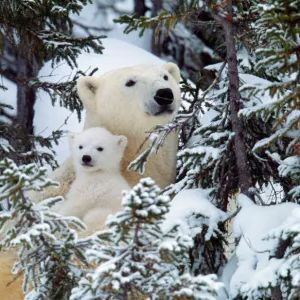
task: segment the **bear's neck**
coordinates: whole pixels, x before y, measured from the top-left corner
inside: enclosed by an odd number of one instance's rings
[[[79,167],[77,167],[76,169],[75,167],[76,173],[76,179],[84,178],[88,178],[103,177],[114,174],[120,174],[120,167],[118,168],[114,168],[102,170],[101,169],[92,171],[87,171]]]

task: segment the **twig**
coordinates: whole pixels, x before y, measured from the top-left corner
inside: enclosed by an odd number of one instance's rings
[[[220,224],[224,224],[232,219],[240,212],[241,208],[240,206],[237,210],[230,215],[229,214],[228,219],[227,217],[224,221],[220,222]]]
[[[76,25],[83,29],[89,34],[90,34],[90,30],[101,31],[108,32],[112,30],[114,28],[102,27],[92,26],[84,24],[76,20],[72,19],[72,22]]]
[[[265,253],[269,253],[272,251],[270,250],[262,250],[260,251],[253,248],[249,239],[248,240],[242,232],[242,237],[243,237],[246,243],[249,247],[249,248],[255,252],[260,254]]]

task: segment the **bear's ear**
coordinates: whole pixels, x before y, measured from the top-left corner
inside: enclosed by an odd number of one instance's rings
[[[80,98],[85,108],[91,108],[93,109],[95,105],[95,95],[96,91],[99,86],[100,82],[99,78],[91,76],[86,76],[80,78],[77,83],[77,90]]]
[[[117,136],[118,146],[119,144],[120,148],[124,150],[126,148],[128,141],[127,137],[125,136]]]
[[[69,146],[71,147],[73,143],[74,139],[76,135],[76,133],[69,132],[67,137],[68,137]]]
[[[180,79],[180,71],[177,65],[173,63],[170,62],[165,64],[161,67],[163,68],[169,72],[179,85]]]

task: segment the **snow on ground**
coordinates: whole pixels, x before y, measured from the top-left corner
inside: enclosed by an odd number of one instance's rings
[[[214,231],[218,230],[218,223],[226,219],[228,215],[214,206],[209,199],[209,191],[201,189],[187,189],[178,193],[171,202],[170,210],[166,217],[166,219],[163,224],[164,231],[172,229],[175,225],[179,225],[179,227],[183,233],[192,237],[201,232],[203,224],[207,225],[208,229],[206,235],[206,239],[209,240]]]
[[[85,71],[96,68],[100,69],[93,75],[99,76],[114,69],[141,64],[147,64],[162,65],[164,61],[150,53],[138,47],[128,43],[114,39],[108,38],[102,41],[105,48],[103,55],[88,53],[81,54],[78,59],[78,69]],[[37,99],[35,106],[35,119],[34,117],[35,132],[44,136],[48,136],[53,131],[59,128],[65,130],[79,132],[83,129],[84,120],[79,124],[76,113],[70,114],[70,111],[57,105],[53,107],[48,95],[43,92],[38,92]],[[68,80],[72,75],[76,73],[77,69],[72,70],[66,63],[60,65],[53,70],[49,61],[40,71],[39,76],[42,76],[41,80],[53,82]],[[57,153],[57,159],[59,163],[63,162],[69,154],[67,138],[63,137],[59,145],[53,148]],[[70,116],[66,125],[64,125],[65,119]]]
[[[292,244],[288,251],[289,255],[281,259],[271,258],[268,264],[259,272],[255,272],[254,276],[242,287],[243,294],[250,299],[255,295],[259,294],[259,288],[267,286],[271,281],[274,286],[277,282],[279,276],[285,278],[289,277],[293,287],[288,293],[291,299],[295,299],[300,283],[299,264],[299,255],[296,249],[299,248],[300,217],[300,205],[295,209],[294,209],[288,218],[284,221],[282,225],[271,230],[268,234],[268,238],[276,238],[281,237],[284,239],[294,235]]]
[[[257,275],[267,264],[269,260],[271,251],[277,246],[277,239],[265,240],[264,238],[270,230],[279,226],[285,222],[292,214],[293,210],[300,207],[300,206],[294,203],[285,203],[272,206],[260,206],[256,205],[244,195],[239,195],[238,200],[239,203],[242,208],[234,220],[233,229],[233,233],[235,237],[240,238],[240,240],[236,250],[236,254],[238,261],[238,266],[230,281],[230,293],[231,297],[235,297],[241,287],[246,283],[250,281],[252,277]],[[271,276],[273,272],[269,272],[268,275]],[[265,272],[263,276],[268,276]],[[224,279],[228,281],[228,278]]]

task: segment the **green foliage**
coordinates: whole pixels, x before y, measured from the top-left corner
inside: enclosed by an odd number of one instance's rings
[[[53,131],[52,134],[45,138],[40,136],[30,135],[19,125],[14,122],[14,116],[9,112],[13,109],[11,106],[0,103],[0,116],[8,119],[8,122],[0,122],[0,159],[8,158],[14,160],[18,164],[26,164],[34,162],[42,166],[46,164],[50,165],[52,169],[56,168],[58,166],[53,148],[53,143],[57,144],[63,133],[63,131],[59,130]],[[27,151],[23,151],[20,149],[28,149]]]
[[[32,1],[26,0],[3,0],[0,9],[0,19],[2,20],[0,26],[0,32],[11,45],[15,48],[26,45],[22,52],[23,58],[30,62],[35,55],[40,64],[46,60],[52,60],[52,64],[56,64],[63,60],[67,62],[72,67],[77,66],[76,59],[82,50],[88,51],[91,49],[98,53],[102,53],[103,48],[100,41],[103,36],[90,36],[86,38],[77,38],[71,37],[73,30],[73,23],[70,14],[79,14],[83,6],[92,1],[86,0],[74,0],[70,1],[62,0],[36,0]],[[0,50],[4,52],[4,40],[0,45]]]
[[[45,168],[38,168],[33,164],[17,166],[12,160],[6,159],[0,162],[0,202],[2,209],[0,213],[0,250],[18,249],[19,260],[15,264],[13,268],[14,272],[24,271],[24,282],[23,287],[24,293],[29,293],[26,299],[69,299],[69,293],[84,272],[79,266],[86,262],[83,250],[88,243],[78,241],[76,231],[70,228],[85,229],[84,223],[73,217],[63,217],[48,210],[63,198],[59,197],[46,199],[38,203],[31,201],[28,195],[31,190],[40,190],[57,184],[45,177],[46,172]]]
[[[10,65],[5,59],[3,65],[1,60],[0,73],[17,84],[17,103],[29,110],[33,107],[37,91],[42,90],[49,94],[53,105],[59,97],[59,104],[72,112],[76,111],[79,121],[81,120],[81,114],[83,107],[76,90],[76,82],[80,76],[91,75],[98,69],[93,70],[87,74],[78,70],[71,80],[56,83],[44,81],[38,77],[38,73],[43,64],[50,60],[53,66],[65,61],[71,68],[77,67],[76,59],[82,51],[88,52],[92,51],[101,54],[103,49],[101,40],[104,36],[90,36],[82,38],[73,37],[73,24],[71,15],[79,14],[84,5],[91,2],[87,0],[74,0],[70,1],[52,0],[17,0],[9,1],[5,0],[1,2],[0,13],[0,51],[4,58],[9,57],[12,61]],[[33,109],[28,113],[18,110],[16,116],[10,112],[10,108],[1,103],[0,115],[6,117],[0,122],[2,145],[0,151],[0,158],[9,157],[19,164],[33,162],[50,165],[53,169],[58,166],[53,149],[53,143],[57,144],[63,133],[59,128],[47,137],[33,136]],[[23,122],[22,114],[28,115],[27,120]]]
[[[76,85],[79,77],[84,76],[92,76],[99,68],[94,68],[91,72],[87,73],[81,71],[77,71],[73,77],[73,78],[67,81],[59,82],[57,83],[42,81],[38,78],[28,80],[28,85],[36,89],[40,89],[46,92],[50,97],[53,105],[58,101],[60,105],[68,109],[72,112],[76,111],[79,122],[81,119],[81,115],[83,108],[82,103],[78,95]]]
[[[141,180],[131,191],[124,194],[123,201],[124,211],[118,213],[107,221],[108,231],[96,233],[93,238],[96,243],[88,253],[91,262],[97,264],[98,268],[90,276],[89,280],[85,279],[81,280],[78,288],[74,289],[71,299],[82,299],[82,297],[92,298],[97,297],[103,299],[132,299],[133,295],[146,296],[152,299],[214,299],[219,285],[214,282],[215,276],[211,275],[205,276],[201,275],[194,277],[189,274],[189,250],[193,243],[189,237],[181,234],[176,226],[168,232],[163,232],[161,225],[169,209],[169,197],[161,195],[161,191],[149,177]]]
[[[159,12],[159,15],[152,18],[143,16],[137,17],[134,15],[130,16],[126,15],[121,16],[117,19],[114,20],[114,22],[122,24],[127,24],[124,30],[124,33],[127,34],[135,30],[140,30],[139,36],[142,37],[146,29],[152,29],[153,25],[157,25],[156,30],[154,35],[157,43],[160,28],[164,28],[168,34],[168,32],[171,27],[175,27],[178,22],[181,21],[183,22],[189,19],[192,15],[196,14],[197,10],[196,8],[189,11],[177,14],[170,13],[166,11]]]
[[[270,107],[264,109],[266,119],[273,113],[278,120],[274,126],[275,129],[280,124],[285,121],[289,114],[300,106],[300,90],[299,86],[300,70],[300,48],[299,44],[300,30],[300,5],[297,1],[289,0],[280,1],[272,0],[267,4],[262,4],[258,6],[261,17],[255,24],[260,39],[265,43],[265,47],[258,49],[257,53],[263,57],[257,64],[256,68],[259,70],[262,68],[268,69],[267,73],[275,78],[278,82],[252,89],[254,97],[258,90],[263,89],[273,97],[279,99]]]
[[[260,155],[265,152],[274,161],[279,165],[278,170],[279,175],[283,177],[289,178],[289,183],[285,190],[290,201],[299,202],[299,193],[290,192],[299,189],[299,179],[297,175],[299,172],[300,122],[299,124],[300,112],[300,87],[299,89],[300,67],[299,43],[300,37],[300,13],[299,15],[300,4],[296,1],[287,0],[283,1],[272,0],[266,4],[262,4],[257,7],[262,17],[255,24],[257,30],[260,38],[266,46],[257,50],[261,58],[256,65],[257,70],[264,68],[269,75],[276,79],[276,82],[264,83],[257,85],[246,85],[243,90],[249,90],[249,96],[254,98],[261,92],[272,97],[275,100],[270,103],[256,105],[242,110],[240,114],[248,118],[252,116],[259,117],[266,122],[272,120],[272,127],[273,131],[271,135],[260,141],[252,149]],[[294,169],[293,176],[287,175],[288,173],[281,171],[287,168]],[[294,164],[294,168],[290,164],[291,160]]]

